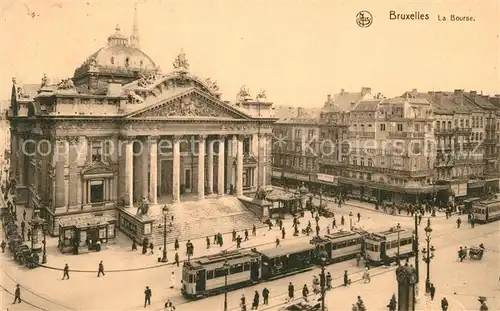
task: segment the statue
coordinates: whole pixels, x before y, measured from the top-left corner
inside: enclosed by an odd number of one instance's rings
[[[259,99],[265,99],[267,98],[266,93],[266,91],[262,89],[261,91],[260,89],[260,91],[256,97],[257,101]]]
[[[147,87],[148,83],[148,82],[145,76],[143,75],[142,75],[138,82],[138,86],[143,87]]]
[[[149,203],[146,197],[143,197],[137,210],[136,216],[147,215],[147,214],[149,210]]]
[[[174,69],[182,71],[187,71],[189,68],[189,64],[185,53],[184,53],[182,49],[181,52],[176,58],[173,63],[173,65]]]
[[[213,81],[209,78],[208,77],[205,81],[205,82],[210,89],[215,92],[219,91],[219,87],[217,81]]]
[[[49,80],[46,74],[44,72],[42,79],[42,81],[41,86],[43,87],[48,85]]]
[[[58,89],[70,89],[74,88],[74,86],[73,82],[71,78],[66,78],[68,79],[64,79],[59,83],[58,84]]]
[[[237,95],[237,97],[239,101],[243,101],[250,97],[250,91],[244,84],[240,89],[240,90]]]
[[[255,195],[255,199],[260,200],[265,200],[267,195],[266,191],[260,186],[259,187]]]
[[[89,70],[97,70],[98,64],[97,59],[96,61],[95,57],[92,57],[89,61]]]

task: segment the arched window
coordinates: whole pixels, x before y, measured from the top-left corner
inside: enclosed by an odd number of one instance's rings
[[[113,64],[115,63],[114,57],[111,57],[110,61],[112,65]]]
[[[125,60],[125,66],[128,67],[129,65],[129,60],[128,56]]]

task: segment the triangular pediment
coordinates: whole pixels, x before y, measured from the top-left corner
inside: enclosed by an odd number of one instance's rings
[[[109,174],[113,174],[114,173],[113,169],[109,164],[102,162],[95,162],[91,163],[87,163],[81,172],[81,175],[85,176],[92,175]]]
[[[127,118],[163,119],[178,118],[198,118],[238,119],[249,119],[251,117],[245,113],[205,93],[200,91],[195,88],[191,88],[179,94],[174,95],[168,98],[161,99],[159,102],[129,114]]]

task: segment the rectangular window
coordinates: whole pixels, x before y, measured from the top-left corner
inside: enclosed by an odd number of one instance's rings
[[[384,124],[380,124],[380,131],[385,131],[386,129],[386,125]]]
[[[238,264],[240,265],[230,267],[230,275],[235,274],[243,272],[243,264]]]
[[[92,143],[92,162],[101,162],[102,160],[102,144],[100,143]]]
[[[213,270],[209,270],[208,272],[207,270],[207,280],[215,278],[214,277],[214,272]]]
[[[250,154],[250,138],[245,138],[243,141],[243,153],[246,154]]]
[[[399,132],[403,131],[403,124],[397,124],[397,131],[401,131]]]
[[[214,274],[214,278],[216,278],[223,277],[228,274],[227,271],[228,273],[227,269],[216,269]]]
[[[115,225],[113,224],[109,224],[108,227],[108,238],[114,238],[115,236]]]
[[[99,239],[106,239],[106,228],[100,228],[99,231]]]

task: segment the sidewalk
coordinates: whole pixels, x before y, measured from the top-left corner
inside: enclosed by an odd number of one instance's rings
[[[355,199],[350,199],[345,203],[341,206],[348,206],[357,208],[388,215],[388,216],[401,217],[413,218],[414,216],[409,215],[406,211],[402,211],[400,214],[396,212],[394,215],[388,214],[390,213],[386,213],[381,209],[375,209],[375,204],[372,203],[362,202]],[[334,204],[334,198],[327,197],[323,196],[321,200],[329,202],[329,207],[333,207],[338,210],[341,210],[342,208],[338,208],[337,204]],[[436,212],[435,218],[442,218],[446,217],[445,212]],[[315,201],[319,203],[319,196],[315,195],[313,197]]]

